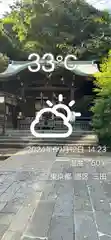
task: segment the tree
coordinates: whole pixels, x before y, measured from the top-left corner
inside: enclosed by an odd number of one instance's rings
[[[36,52],[40,53],[51,52],[55,55],[60,54],[67,55],[65,54],[71,53],[75,54],[79,59],[88,58],[95,58],[103,56],[103,54],[106,54],[111,46],[111,38],[110,34],[111,28],[111,20],[109,14],[106,12],[101,12],[86,3],[85,1],[81,0],[72,1],[68,0],[57,0],[56,2],[53,0],[44,1],[46,0],[31,1],[31,4],[26,1],[21,0],[23,1],[14,5],[13,4],[11,13],[6,16],[3,21],[5,27],[6,23],[12,24],[12,28],[17,40],[21,45],[24,52],[28,56],[32,52]]]
[[[19,57],[21,53],[21,47],[19,42],[20,41],[16,39],[16,35],[14,31],[12,29],[12,24],[10,23],[5,23],[5,25],[3,24],[3,20],[1,20],[0,23],[0,52],[7,55],[10,59],[17,60],[18,60]]]
[[[93,129],[95,130],[99,137],[101,143],[104,143],[110,146],[111,148],[111,49],[108,54],[108,57],[103,59],[101,66],[101,72],[96,74],[95,77],[96,78],[95,81],[96,89],[95,87],[94,92],[96,92],[96,97],[94,101],[94,105],[92,108],[93,115],[92,122]]]

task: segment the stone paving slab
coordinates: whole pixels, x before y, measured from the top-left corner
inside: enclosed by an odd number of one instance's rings
[[[37,237],[40,238],[45,238],[45,237],[47,238],[49,227],[53,211],[55,203],[55,201],[44,201],[42,200],[39,204],[37,209],[36,209],[32,219],[24,235],[26,237],[31,236],[31,237],[36,239]]]
[[[96,212],[96,220],[98,227],[99,232],[104,233],[102,234],[110,235],[111,238],[111,212],[97,211]]]
[[[86,211],[92,211],[92,206],[90,200],[90,198],[87,187],[86,182],[82,181],[76,181],[75,179],[74,184],[74,198],[75,210]]]
[[[7,231],[8,227],[8,224],[0,224],[0,238],[2,239],[3,234]]]
[[[0,224],[9,225],[12,221],[14,217],[14,214],[10,213],[6,213],[8,214],[0,212]]]
[[[3,235],[2,240],[20,240],[22,236],[22,233],[20,232],[14,232],[7,230],[9,231],[5,232],[4,237]]]
[[[104,192],[110,204],[111,202],[111,182],[109,181],[106,182],[106,181],[102,183],[102,186],[104,190]]]
[[[57,183],[51,181],[47,181],[43,191],[43,193],[41,197],[41,201],[50,201],[48,202],[52,201],[56,201],[56,200],[58,196],[59,186]]]
[[[90,185],[89,192],[90,198],[94,209],[97,211],[111,212],[109,211],[111,210],[110,206],[107,196],[105,194],[103,189],[101,185],[98,181],[94,182],[94,180],[91,187]]]
[[[72,216],[68,217],[54,216],[56,217],[53,217],[51,221],[50,228],[48,235],[48,239],[51,240],[62,240],[60,239],[69,240],[67,239],[73,240],[75,236],[74,229],[73,220]]]
[[[21,208],[16,215],[10,225],[8,230],[15,232],[19,231],[23,232],[23,231],[25,228],[29,220],[33,214],[33,213],[37,206],[39,202],[40,201],[35,200],[37,201],[33,201],[33,204],[32,202],[26,206],[21,207]]]
[[[100,240],[110,240],[111,238],[111,237],[106,236],[102,236],[101,235]]]
[[[15,155],[5,161],[0,163],[0,240],[29,240],[33,239],[40,240],[96,240],[110,240],[111,238],[111,174],[107,172],[111,170],[111,158],[103,156],[80,156],[67,154],[67,156],[56,156],[56,152],[34,153],[29,153],[26,149]],[[103,172],[107,173],[107,179],[102,180],[92,177],[96,174],[100,175]],[[100,164],[93,166],[95,162],[100,160]],[[88,173],[88,177],[84,175]],[[83,165],[81,165],[83,160]]]
[[[65,217],[71,217],[73,214],[74,203],[73,202],[74,198],[73,200],[73,189],[70,183],[65,182],[65,183],[60,184],[60,186],[57,199],[56,200],[55,206],[53,212],[53,216],[60,217],[60,216]]]
[[[90,212],[86,211],[87,212],[81,211],[75,211],[74,222],[75,220],[75,240],[98,240],[98,235],[95,222],[93,217],[93,213],[89,211]]]
[[[7,200],[8,201],[10,201],[11,200],[13,196],[17,191],[20,187],[19,183],[15,182],[14,181],[10,187],[9,185],[9,189],[8,187],[5,192],[0,196],[0,202],[3,202]]]
[[[20,154],[14,155],[10,158],[4,162],[0,162],[0,239],[12,240],[20,240],[29,222],[31,226],[31,219],[35,212],[36,217],[36,209],[40,209],[36,206],[38,206],[43,192],[53,163],[56,157],[56,153],[53,152],[49,154],[49,153],[42,154],[42,153],[37,154],[33,154],[25,151],[25,154]],[[43,207],[43,202],[42,205]]]
[[[25,168],[25,171],[34,170],[35,170],[37,166],[37,170],[38,169],[43,171],[44,170],[42,169],[47,170],[48,166],[50,166],[52,162],[56,159],[54,159],[56,156],[56,152],[49,152],[41,153],[43,152],[35,153],[31,153],[26,149],[21,152],[21,153],[16,155],[16,154],[9,158],[3,162],[0,162],[0,171],[23,171]]]
[[[7,202],[5,206],[4,206],[0,212],[0,214],[16,214],[21,207],[23,205],[18,204],[14,204],[12,201],[8,201],[10,202]]]

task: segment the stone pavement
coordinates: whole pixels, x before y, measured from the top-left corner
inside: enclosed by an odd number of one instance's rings
[[[0,240],[29,240],[33,239],[40,240],[111,240],[111,160],[110,156],[101,155],[91,156],[90,154],[86,155],[72,154],[59,154],[58,150],[52,151],[53,150],[42,152],[30,151],[26,149],[14,155],[7,160],[0,162]]]

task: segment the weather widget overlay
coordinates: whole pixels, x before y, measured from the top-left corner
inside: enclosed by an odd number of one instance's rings
[[[69,107],[67,105],[66,107],[66,105],[62,103],[63,99],[63,95],[61,93],[58,98],[59,103],[54,106],[53,105],[48,99],[47,101],[47,105],[51,108],[45,108],[41,110],[37,114],[35,119],[31,124],[30,128],[31,132],[35,137],[39,138],[43,137],[44,138],[64,138],[68,137],[72,134],[73,130],[72,126],[71,125],[70,121],[75,121],[77,115],[77,117],[80,117],[81,115],[81,113],[72,112],[71,113],[70,108],[68,108],[71,107],[75,104],[75,101],[73,99],[69,104]],[[68,130],[66,133],[38,133],[35,131],[35,127],[38,122],[39,122],[42,115],[43,114],[48,112],[50,112],[56,116],[54,117],[58,117],[62,119],[64,125],[67,126]],[[67,116],[66,116],[62,113],[59,112],[58,109],[62,109],[66,111],[67,112]]]
[[[33,53],[29,55],[28,60],[33,60],[31,59],[36,58],[36,60],[34,62],[37,67],[38,68],[33,68],[30,66],[27,68],[32,72],[37,72],[42,68],[43,71],[46,72],[52,72],[54,71],[57,64],[61,64],[60,65],[65,67],[68,70],[74,70],[76,66],[75,65],[74,63],[71,63],[71,58],[73,61],[77,59],[75,55],[71,54],[70,54],[66,56],[65,55],[65,59],[62,55],[59,55],[55,58],[53,54],[52,53],[48,53],[44,54],[42,58],[40,57],[41,56],[35,53]],[[46,61],[46,64],[50,67],[41,66],[41,63],[45,63]]]
[[[111,0],[0,0],[0,240],[27,240],[31,239],[44,240],[111,240]]]

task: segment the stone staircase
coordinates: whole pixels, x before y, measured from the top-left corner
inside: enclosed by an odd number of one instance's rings
[[[0,152],[1,160],[3,157],[3,159],[10,156],[20,150],[26,147],[31,146],[54,146],[52,147],[56,146],[77,145],[75,146],[83,145],[85,149],[86,148],[89,146],[97,146],[98,142],[97,136],[91,131],[73,131],[72,135],[70,137],[66,138],[48,138],[50,139],[43,138],[45,139],[41,138],[38,139],[33,136],[30,131],[31,130],[14,130],[8,129],[5,136],[1,135],[0,138]],[[44,130],[40,131],[39,129],[39,132],[45,133],[49,130]],[[59,129],[58,132],[56,129],[56,133],[60,133]],[[54,130],[51,130],[51,134],[53,131]]]

